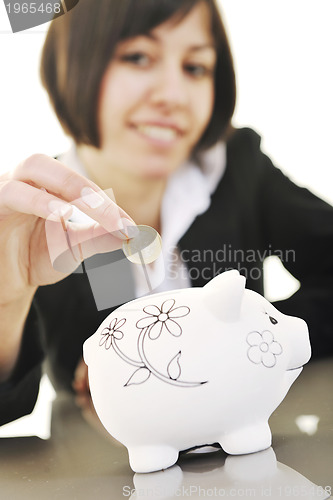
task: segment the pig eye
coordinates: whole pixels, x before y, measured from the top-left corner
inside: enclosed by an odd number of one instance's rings
[[[273,317],[269,316],[269,318],[272,324],[275,325],[279,322]]]

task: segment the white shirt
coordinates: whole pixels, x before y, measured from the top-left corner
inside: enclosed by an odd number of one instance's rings
[[[180,258],[177,246],[178,242],[191,226],[197,216],[207,211],[211,202],[211,197],[224,173],[226,165],[226,146],[224,142],[220,142],[200,155],[200,165],[190,161],[186,162],[169,177],[163,199],[161,210],[161,220],[162,254],[153,265],[146,266],[150,283],[154,293],[170,290],[189,287],[190,281],[188,270]],[[80,174],[88,177],[87,173],[76,152],[75,144],[69,150],[57,159]],[[134,278],[136,286],[136,297],[148,294],[148,287],[144,271],[140,265],[133,265]],[[74,216],[76,221],[86,220],[88,216],[76,209]]]

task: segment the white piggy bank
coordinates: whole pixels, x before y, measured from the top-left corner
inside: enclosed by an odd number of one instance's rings
[[[83,344],[84,359],[89,368],[89,380],[92,399],[99,418],[109,433],[128,448],[131,468],[137,472],[149,472],[169,467],[177,461],[179,451],[218,442],[228,454],[247,454],[268,448],[271,444],[271,434],[268,424],[269,417],[282,400],[310,357],[311,353],[307,326],[303,320],[282,314],[260,295],[245,288],[245,278],[234,270],[219,275],[202,288],[181,289],[143,297],[121,306],[106,318],[96,332]]]

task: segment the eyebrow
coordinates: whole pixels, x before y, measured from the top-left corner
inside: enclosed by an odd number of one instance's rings
[[[216,50],[216,47],[214,43],[204,43],[202,44],[189,46],[187,51],[194,52],[210,49],[215,50]],[[160,39],[153,34],[151,33],[147,33],[140,35],[142,36],[150,39],[158,43],[160,43]]]
[[[210,49],[212,50],[216,50],[216,48],[214,44],[205,44],[201,45],[197,45],[189,47],[189,51],[197,51]]]

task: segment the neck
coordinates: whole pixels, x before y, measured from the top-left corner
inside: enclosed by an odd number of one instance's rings
[[[103,190],[112,189],[115,201],[138,225],[144,224],[153,227],[161,233],[160,212],[162,200],[166,185],[167,178],[143,178],[130,172],[115,167],[109,164],[101,151],[89,146],[77,146],[77,153],[80,160],[83,164],[90,179]]]

